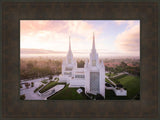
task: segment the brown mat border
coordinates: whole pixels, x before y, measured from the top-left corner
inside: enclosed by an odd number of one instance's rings
[[[2,60],[2,114],[4,118],[21,118],[25,117],[32,118],[57,118],[61,117],[65,118],[69,117],[72,118],[76,117],[83,118],[91,118],[122,117],[157,117],[158,115],[158,58],[158,12],[158,7],[157,3],[151,2],[92,2],[84,2],[86,3],[78,2],[69,2],[65,3],[53,2],[48,3],[46,2],[28,2],[24,3],[20,2],[4,2],[2,12],[2,29],[3,27],[2,36],[2,53],[3,51]],[[19,54],[20,52],[20,48],[19,21],[23,19],[24,20],[48,20],[52,19],[55,20],[119,20],[140,20],[141,24],[141,44],[140,48],[141,58],[141,97],[139,101],[130,100],[100,101],[79,101],[72,100],[62,101],[64,100],[56,101],[23,101],[19,100],[19,69],[20,65],[19,62],[20,58]]]

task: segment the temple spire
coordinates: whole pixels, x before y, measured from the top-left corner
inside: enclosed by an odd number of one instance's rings
[[[69,47],[68,52],[68,56],[72,56],[71,44],[70,37],[69,35]]]
[[[71,51],[71,46],[70,35],[69,38],[69,49],[67,55],[67,63],[70,64],[71,64],[73,58],[72,49]]]
[[[95,50],[95,40],[94,31],[93,34],[93,41],[92,46],[92,50]]]
[[[70,36],[69,37],[69,51],[71,51],[71,47]]]

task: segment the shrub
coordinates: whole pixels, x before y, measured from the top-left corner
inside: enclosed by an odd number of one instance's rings
[[[95,99],[95,95],[90,93],[86,93],[89,97],[91,99]]]
[[[40,81],[45,84],[49,83],[47,81],[47,79]]]
[[[135,97],[134,99],[136,100],[140,100],[140,94],[138,93]]]
[[[39,91],[41,93],[42,93],[48,90],[56,85],[57,85],[57,81],[50,81],[46,86]]]
[[[96,96],[96,100],[104,100],[104,98],[101,94],[97,94]]]
[[[25,87],[28,89],[30,85],[29,83],[25,83]]]
[[[20,99],[23,100],[25,100],[25,94],[21,95],[20,94]]]
[[[105,83],[106,88],[107,87],[111,87],[111,86],[109,83]]]
[[[118,85],[117,83],[117,87],[122,88],[123,88],[123,85],[119,83]]]
[[[34,90],[34,93],[38,91],[38,90],[44,86],[43,84],[41,85],[37,88]]]
[[[127,88],[124,88],[124,90],[127,90]]]
[[[58,80],[60,79],[56,77],[55,79],[54,77],[54,80]]]
[[[31,82],[31,87],[34,87],[34,82]]]

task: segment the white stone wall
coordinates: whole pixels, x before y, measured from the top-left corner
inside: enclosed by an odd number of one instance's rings
[[[74,80],[70,80],[70,84],[69,87],[85,87],[85,80],[84,79],[82,80],[78,80],[72,79]]]
[[[93,72],[98,72],[99,74],[99,80],[97,85],[99,85],[99,90],[96,92],[99,93],[104,97],[105,97],[105,68],[103,62],[101,64],[99,61],[98,55],[95,48],[95,39],[93,34],[93,39],[92,50],[91,50],[89,62],[87,61],[86,60],[84,68],[77,68],[77,62],[73,59],[73,55],[71,50],[71,46],[69,43],[69,50],[66,57],[66,60],[63,61],[62,68],[62,76],[60,76],[60,81],[64,81],[71,85],[69,86],[72,87],[85,87],[85,92],[90,93],[91,93],[90,88],[90,82],[93,82],[91,81],[90,80],[90,73]],[[63,74],[66,72],[68,72],[64,69],[67,67],[73,68],[72,69],[72,76],[69,76]],[[75,75],[83,75],[84,73],[85,77],[86,78],[75,78]]]
[[[100,70],[100,93],[105,99],[105,69],[102,67]]]

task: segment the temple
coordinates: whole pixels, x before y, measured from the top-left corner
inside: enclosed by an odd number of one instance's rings
[[[90,93],[95,95],[100,94],[105,98],[105,69],[103,61],[100,61],[98,57],[98,53],[96,52],[95,41],[95,37],[93,32],[93,38],[92,49],[90,55],[89,62],[87,59],[85,62],[84,68],[79,68],[78,69],[76,60],[73,59],[73,54],[71,49],[71,45],[70,36],[69,39],[69,49],[65,60],[63,61],[62,66],[62,73],[59,77],[60,82],[65,82],[70,85],[68,86],[71,87],[84,87],[85,89],[85,93]]]

